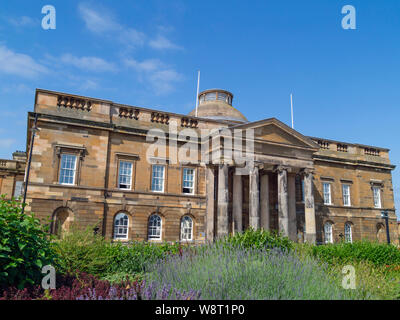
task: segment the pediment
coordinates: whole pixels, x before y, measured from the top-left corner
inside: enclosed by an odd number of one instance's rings
[[[274,144],[293,146],[302,148],[319,149],[318,145],[310,139],[275,118],[270,118],[272,119],[268,119],[255,122],[249,122],[245,124],[236,126],[234,128],[243,130],[251,128],[254,129],[254,137],[256,141],[270,142]]]

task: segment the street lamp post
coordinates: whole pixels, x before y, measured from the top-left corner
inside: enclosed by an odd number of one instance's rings
[[[390,244],[390,236],[389,229],[388,212],[385,210],[381,212],[381,216],[384,220],[385,219],[386,224],[386,228],[387,240],[388,244]]]

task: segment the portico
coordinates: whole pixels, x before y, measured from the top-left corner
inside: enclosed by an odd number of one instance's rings
[[[252,130],[254,135],[254,155],[246,154],[247,160],[246,165],[238,165],[233,161],[222,161],[217,164],[208,164],[207,169],[207,237],[209,241],[232,233],[240,232],[247,228],[271,230],[275,230],[294,241],[297,241],[297,232],[300,225],[298,219],[301,215],[306,232],[305,240],[314,244],[316,237],[316,231],[314,201],[312,192],[313,176],[313,167],[312,154],[316,148],[314,143],[287,126],[275,119],[270,119],[258,124],[247,127],[244,125],[235,127],[235,129]],[[301,199],[296,199],[296,188],[301,193]]]

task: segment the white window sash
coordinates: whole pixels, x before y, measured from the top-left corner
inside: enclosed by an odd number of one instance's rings
[[[119,161],[118,184],[118,188],[121,189],[126,190],[130,190],[132,189],[132,185],[133,167],[133,163],[129,161],[125,161],[121,160]],[[129,164],[130,170],[130,174],[121,173],[121,169],[123,164]],[[128,177],[129,183],[130,184],[126,184],[127,186],[127,188],[121,188],[121,185],[124,183],[121,183],[121,177]]]
[[[329,183],[323,183],[323,190],[324,200],[324,204],[328,205],[332,204],[331,195],[331,184]]]
[[[343,198],[343,202],[344,206],[351,206],[351,201],[350,190],[350,186],[348,185],[343,185],[342,188]]]
[[[77,160],[77,156],[74,154],[64,153],[62,154],[61,155],[60,163],[59,178],[59,183],[63,185],[75,185],[76,175]],[[63,168],[63,160],[64,156],[72,156],[74,159],[74,168]],[[68,171],[72,171],[73,173],[73,179],[72,183],[62,182],[63,177],[62,174],[63,170]]]
[[[181,241],[192,241],[193,239],[193,219],[189,217],[183,217],[181,221]]]
[[[125,214],[119,214],[115,217],[114,224],[114,240],[126,240],[128,239],[129,227],[129,217]],[[126,216],[127,225],[120,224],[121,220],[123,221]],[[122,232],[119,231],[122,230]]]
[[[163,193],[165,188],[165,166],[163,165],[153,165],[152,168],[152,175],[151,188],[152,192],[158,192]],[[157,177],[154,175],[156,171],[154,171],[158,168],[161,168],[162,173],[162,177]],[[161,190],[156,190],[156,185],[161,185]],[[154,183],[157,182],[159,183]]]
[[[182,188],[182,193],[187,194],[192,194],[192,196],[195,192],[195,182],[196,170],[193,168],[185,168],[183,169]],[[192,171],[193,172],[192,176],[184,173],[188,171]],[[185,182],[192,184],[192,187],[189,187],[185,186]],[[186,178],[189,176],[193,177],[192,178],[192,180],[185,180],[185,176]],[[189,189],[192,191],[188,192],[184,192],[184,189]]]
[[[149,221],[148,230],[148,240],[161,240],[162,238],[162,218],[157,215],[155,216],[150,217]],[[157,216],[160,219],[156,219]],[[158,224],[158,220],[159,222],[159,227]]]
[[[377,208],[381,208],[381,195],[380,188],[378,187],[373,187],[374,204],[374,207]]]

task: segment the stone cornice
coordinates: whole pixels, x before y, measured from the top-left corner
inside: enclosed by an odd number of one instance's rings
[[[344,165],[361,166],[371,167],[384,169],[389,170],[393,170],[397,167],[395,165],[382,163],[372,162],[362,160],[348,159],[338,158],[326,156],[319,155],[315,155],[314,153],[313,157],[314,161],[319,161],[328,162],[339,163]]]

